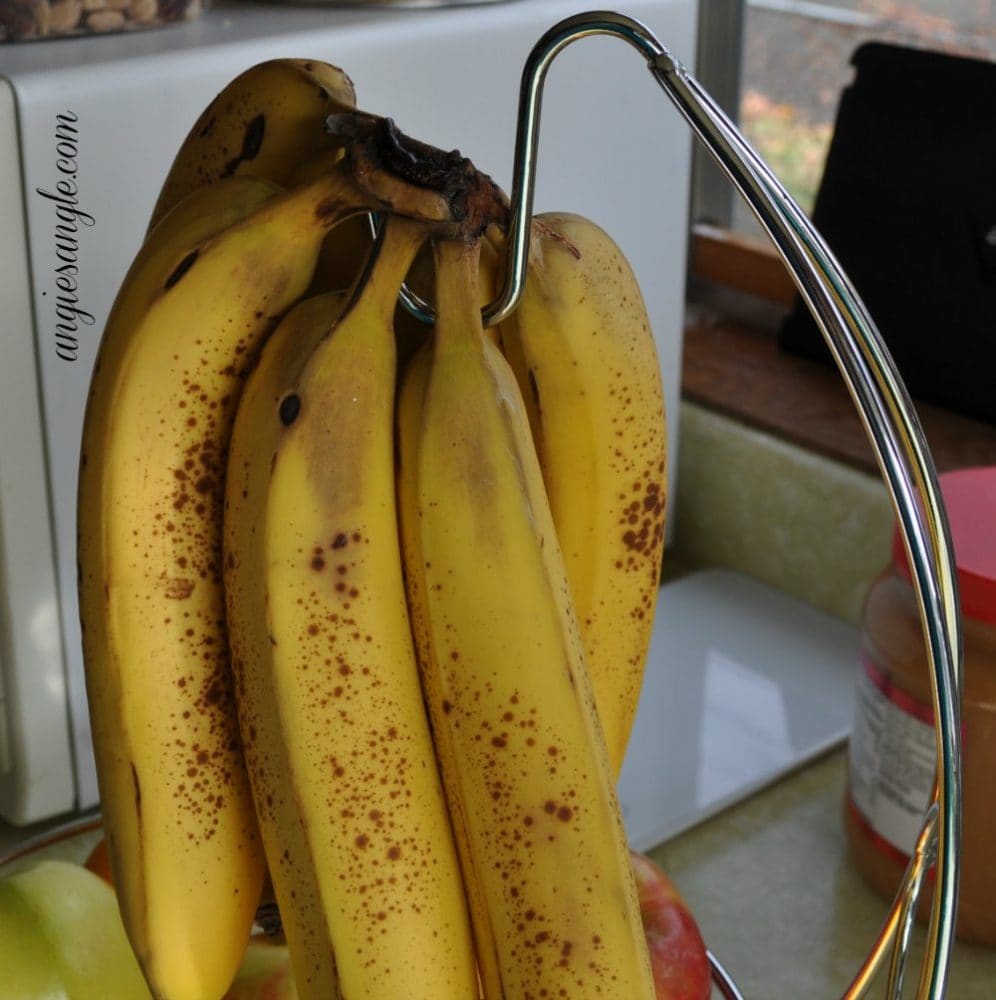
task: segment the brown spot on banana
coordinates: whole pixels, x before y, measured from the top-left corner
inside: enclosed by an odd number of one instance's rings
[[[137,771],[135,764],[131,761],[130,766],[133,784],[136,813],[140,822],[141,818],[141,787]]]
[[[542,413],[540,398],[540,393],[538,383],[534,369],[530,368],[528,371],[528,378],[530,390],[536,407],[537,413]]]
[[[199,253],[199,249],[195,249],[185,256],[167,278],[164,284],[164,290],[170,290],[176,285],[191,268],[197,260]]]
[[[183,600],[188,599],[193,592],[195,585],[195,581],[187,578],[177,578],[163,577],[164,591],[166,597],[170,599]]]
[[[206,120],[197,133],[198,138],[207,138],[213,131],[217,121],[216,115],[212,113],[214,106],[213,102],[205,116]]]
[[[262,146],[266,127],[266,116],[261,113],[254,117],[248,124],[243,139],[242,150],[226,164],[220,176],[224,178],[234,175],[243,162],[251,161],[257,157]]]
[[[301,405],[300,397],[296,394],[289,394],[282,399],[279,405],[279,419],[284,426],[289,426],[294,423],[300,413]]]

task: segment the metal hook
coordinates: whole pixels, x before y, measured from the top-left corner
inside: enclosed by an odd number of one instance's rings
[[[543,87],[551,63],[566,46],[582,38],[594,35],[612,35],[627,41],[643,54],[652,68],[658,59],[671,57],[645,26],[625,15],[602,11],[576,15],[562,21],[545,33],[535,45],[525,64],[520,87],[518,121],[514,155],[509,228],[507,237],[505,277],[496,299],[482,310],[485,325],[500,323],[513,312],[521,296],[525,282],[529,255],[530,225],[533,208]]]
[[[658,61],[673,62],[667,52],[643,25],[627,16],[610,12],[597,12],[573,16],[562,21],[545,33],[534,46],[526,61],[521,78],[510,202],[510,218],[506,241],[506,261],[503,283],[495,300],[481,310],[484,326],[501,323],[514,311],[521,297],[526,279],[538,152],[538,141],[543,88],[548,69],[555,57],[570,43],[591,35],[614,35],[631,43],[646,57],[652,70]],[[424,323],[431,324],[435,319],[434,309],[403,285],[400,299],[406,310]]]

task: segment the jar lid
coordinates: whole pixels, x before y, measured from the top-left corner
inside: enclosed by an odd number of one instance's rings
[[[943,474],[938,478],[951,530],[962,613],[967,617],[996,625],[996,466],[964,469]],[[893,560],[896,567],[907,580],[912,579],[900,531],[897,526],[893,541]]]

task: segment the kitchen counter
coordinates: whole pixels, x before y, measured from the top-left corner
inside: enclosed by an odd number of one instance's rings
[[[887,910],[886,902],[871,891],[849,864],[841,815],[845,777],[845,753],[840,749],[650,852],[651,856],[667,870],[695,914],[707,942],[747,998],[840,998],[869,950]],[[956,944],[947,994],[953,1000],[990,1000],[996,992],[996,950]],[[918,929],[910,959],[906,995],[913,996],[924,934]],[[869,996],[884,996],[884,976]]]

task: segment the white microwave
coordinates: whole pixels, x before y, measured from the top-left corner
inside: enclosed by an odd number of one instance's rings
[[[577,0],[530,0],[434,9],[297,7],[219,1],[199,20],[167,28],[120,35],[0,45],[0,614],[0,816],[15,826],[94,806],[98,801],[82,663],[76,592],[75,511],[78,448],[85,395],[100,334],[119,283],[139,245],[160,185],[177,148],[200,111],[228,80],[255,62],[279,56],[314,57],[342,66],[355,81],[360,107],[393,117],[404,130],[437,146],[459,149],[509,190],[520,72],[531,46],[558,20],[585,9]],[[658,342],[669,409],[670,479],[675,473],[692,134],[652,79],[638,53],[613,38],[591,38],[571,47],[556,61],[546,83],[535,211],[566,210],[587,214],[610,231],[630,257],[644,290]],[[621,10],[644,22],[679,59],[692,66],[697,18],[696,0],[629,0]],[[57,161],[71,154],[77,169],[78,203],[74,206],[77,282],[72,294],[57,285],[56,208]]]

